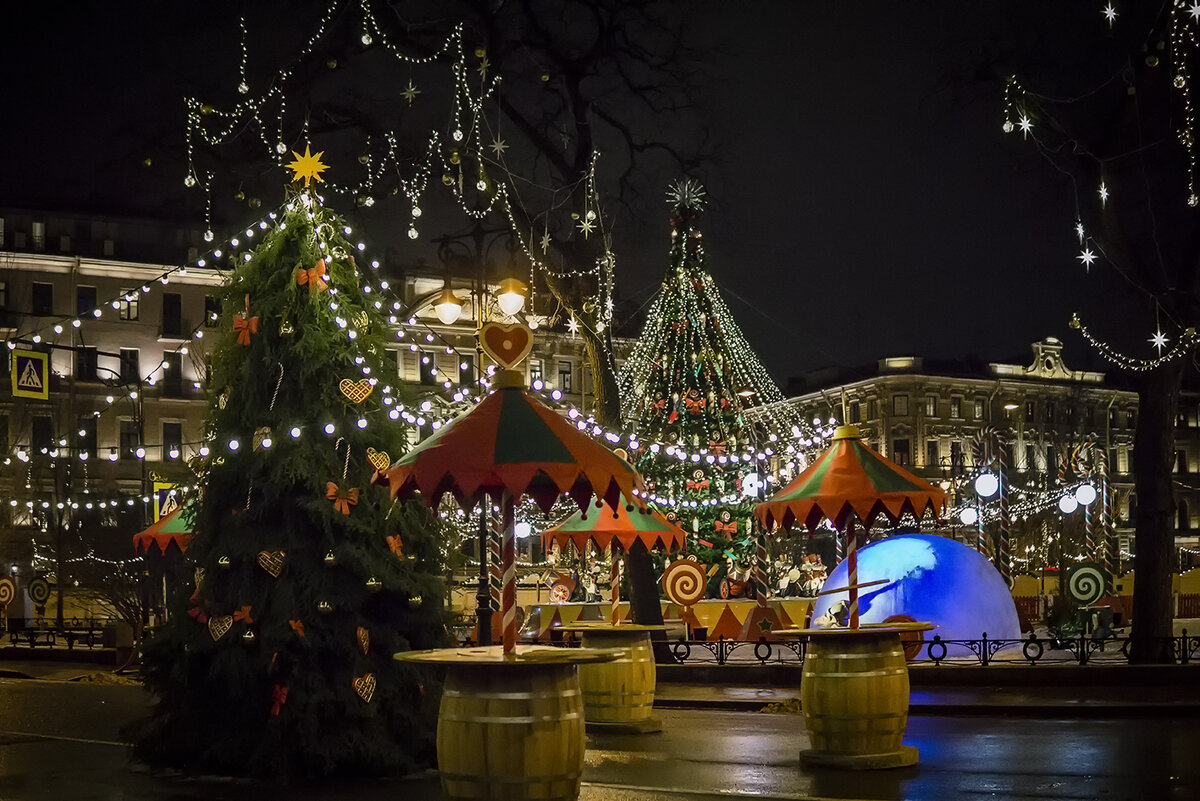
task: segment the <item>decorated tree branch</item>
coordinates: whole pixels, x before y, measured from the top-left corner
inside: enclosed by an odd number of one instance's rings
[[[384,339],[385,323],[361,279],[344,223],[306,190],[294,193],[257,248],[246,252],[224,289],[224,308],[235,310],[213,354],[208,456],[198,464],[203,490],[195,509],[188,558],[194,562],[194,581],[178,593],[170,620],[145,647],[145,677],[156,701],[152,717],[139,730],[137,754],[150,764],[241,775],[296,776],[404,771],[431,762],[439,687],[416,667],[394,661],[394,652],[445,645],[441,559],[436,521],[421,505],[397,504],[370,482],[406,450],[405,428],[387,419],[399,404]],[[305,152],[292,168],[319,180],[318,157]]]

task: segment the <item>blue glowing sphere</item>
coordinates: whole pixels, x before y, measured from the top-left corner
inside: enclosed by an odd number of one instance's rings
[[[858,550],[858,583],[883,580],[887,583],[861,589],[859,598],[860,622],[879,623],[894,615],[906,615],[916,620],[935,623],[939,628],[924,635],[930,640],[935,634],[946,640],[980,639],[985,631],[989,639],[1020,639],[1020,627],[1013,599],[1002,577],[989,561],[975,550],[948,538],[919,534],[891,536]],[[814,606],[813,621],[824,615],[832,603],[848,599],[848,592],[841,592],[819,597]],[[848,563],[844,560],[832,572],[825,586],[831,589],[848,585]]]

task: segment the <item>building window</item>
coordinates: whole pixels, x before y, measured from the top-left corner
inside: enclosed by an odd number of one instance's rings
[[[122,297],[119,302],[119,319],[123,320],[134,321],[139,320],[139,307],[140,301],[138,289],[121,289]]]
[[[974,399],[973,416],[975,420],[980,420],[984,419],[985,401],[983,398],[978,397]]]
[[[895,439],[893,442],[893,448],[892,459],[895,464],[902,466],[906,466],[911,463],[910,442],[906,437],[902,439]]]
[[[75,378],[80,381],[96,381],[98,369],[97,356],[97,348],[93,346],[81,346],[75,352]]]
[[[1129,471],[1129,463],[1130,459],[1128,450],[1124,447],[1119,447],[1117,453],[1116,463],[1117,467],[1117,472],[1121,474],[1127,474]]]
[[[436,353],[425,351],[419,351],[419,376],[420,384],[426,386],[435,386],[437,382],[436,371],[437,373],[436,357]]]
[[[962,404],[962,399],[959,397],[951,397],[950,402],[950,416],[953,418],[961,418]]]
[[[221,302],[219,298],[212,296],[205,296],[205,326],[209,328],[213,328],[218,326],[221,313]]]
[[[950,455],[951,465],[955,472],[963,469],[965,464],[964,455],[961,441],[955,440],[950,443]]]
[[[179,337],[182,333],[181,295],[177,293],[162,293],[162,335],[166,337]]]
[[[1018,468],[1027,471],[1033,471],[1035,468],[1035,464],[1034,445],[1026,445],[1024,449],[1024,459],[1023,464]]]
[[[926,457],[926,467],[937,467],[940,463],[939,443],[935,440],[927,440]]]
[[[1112,408],[1109,413],[1109,426],[1115,428],[1119,426],[1119,414],[1118,409]]]
[[[170,397],[181,397],[183,388],[182,381],[182,355],[177,352],[168,352],[163,354],[163,364],[165,365],[162,369],[163,395]]]
[[[535,381],[544,381],[544,367],[542,359],[530,359],[529,364],[529,374],[531,386]]]
[[[120,448],[119,454],[121,459],[136,459],[136,451],[139,446],[139,439],[137,426],[132,419],[120,419],[120,440],[119,444]]]
[[[34,282],[32,286],[32,314],[36,316],[51,316],[53,313],[53,285],[49,283],[38,282]]]
[[[8,309],[8,285],[7,281],[0,281],[0,309]]]
[[[1180,530],[1190,530],[1190,520],[1189,507],[1186,500],[1180,498],[1177,508],[1177,528]]]
[[[1181,449],[1176,451],[1175,468],[1175,473],[1185,474],[1189,472],[1186,450]]]
[[[42,251],[45,247],[45,226],[44,222],[34,221],[31,227],[31,234],[33,249],[37,251]]]
[[[1031,400],[1027,400],[1024,405],[1025,413],[1025,422],[1035,422],[1036,406],[1035,401]]]
[[[558,388],[564,392],[573,392],[573,374],[571,361],[559,361],[557,365],[558,373]]]
[[[872,399],[868,401],[867,409],[868,419],[878,419],[878,400]]]
[[[892,412],[893,416],[906,416],[909,414],[908,403],[909,399],[907,395],[893,395],[893,408]]]
[[[129,384],[136,384],[140,383],[141,377],[139,361],[139,349],[120,348],[120,379],[122,383]]]
[[[97,431],[97,418],[93,415],[89,415],[80,418],[77,432],[78,438],[78,449],[82,452],[86,452],[91,456],[96,454],[98,444]]]
[[[929,417],[933,417],[937,416],[937,397],[933,395],[927,395],[925,398],[925,416]]]
[[[162,422],[162,460],[167,461],[178,459],[182,451],[182,424],[178,422]]]
[[[76,312],[77,316],[81,316],[92,313],[97,306],[97,290],[95,286],[81,286],[77,286],[77,308]]]
[[[459,385],[463,387],[472,387],[475,383],[475,370],[474,355],[466,354],[460,355],[459,370]]]
[[[861,422],[861,407],[859,402],[856,401],[849,404],[849,423],[856,424]]]
[[[1126,413],[1126,419],[1127,427],[1132,428],[1136,428],[1136,414],[1137,414],[1135,409],[1129,409]]]
[[[53,437],[52,418],[48,415],[35,415],[31,422],[31,445],[33,452],[39,454],[49,451],[53,446]]]

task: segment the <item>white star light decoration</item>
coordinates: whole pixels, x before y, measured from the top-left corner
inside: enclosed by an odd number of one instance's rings
[[[547,254],[552,240],[547,230],[539,242],[543,254]]]
[[[498,135],[489,148],[495,153],[496,158],[502,158],[504,152],[508,147],[507,143],[502,139]]]
[[[1077,221],[1075,228],[1076,233],[1078,237],[1080,244],[1084,243],[1085,236],[1085,232],[1084,227],[1081,221]]]
[[[1105,205],[1109,197],[1109,191],[1105,183],[1102,181],[1099,186],[1098,193],[1099,197],[1101,201],[1102,205]]]
[[[1086,269],[1090,272],[1090,267],[1095,261],[1097,257],[1095,253],[1089,248],[1087,248],[1077,257],[1084,265]]]
[[[702,185],[693,178],[685,178],[675,182],[667,192],[668,203],[674,207],[687,208],[697,211],[702,210],[706,203],[706,193]]]
[[[1188,12],[1190,13],[1194,20],[1200,22],[1200,0],[1198,0],[1189,7]]]
[[[1018,122],[1018,126],[1022,132],[1024,138],[1027,138],[1032,128],[1032,121],[1028,116],[1023,114]]]
[[[1161,355],[1162,350],[1166,345],[1168,341],[1168,337],[1159,330],[1156,330],[1153,336],[1148,340],[1152,346],[1156,348],[1159,354]]]
[[[1108,22],[1110,29],[1112,28],[1116,18],[1119,15],[1110,1],[1101,12]]]
[[[415,87],[411,80],[410,80],[407,87],[400,93],[402,97],[404,97],[410,106],[416,98],[416,96],[420,94],[420,90]]]
[[[578,320],[572,315],[567,324],[567,328],[569,332],[573,337],[578,335],[579,329],[580,328]]]

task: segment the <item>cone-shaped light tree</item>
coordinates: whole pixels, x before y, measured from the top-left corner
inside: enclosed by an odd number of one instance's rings
[[[689,547],[704,561],[723,562],[726,551],[735,555],[748,568],[754,551],[750,529],[758,477],[766,475],[768,465],[783,441],[792,441],[804,427],[796,414],[782,406],[769,428],[748,422],[743,412],[750,406],[783,401],[783,396],[747,342],[708,271],[697,216],[704,206],[704,190],[690,178],[677,183],[667,195],[672,207],[670,265],[634,350],[619,374],[623,420],[642,442],[636,466],[646,479],[650,496],[692,535]]]
[[[436,522],[418,505],[393,505],[385,488],[371,487],[374,474],[405,449],[404,427],[388,418],[399,405],[384,339],[387,331],[368,272],[357,266],[345,223],[305,191],[295,193],[256,249],[238,259],[223,296],[227,319],[213,354],[207,453],[200,466],[203,491],[194,515],[194,535],[187,555],[194,563],[196,581],[179,592],[172,619],[147,643],[145,680],[158,702],[139,734],[138,754],[151,764],[244,775],[296,776],[403,771],[432,760],[438,686],[416,668],[395,662],[394,652],[445,645],[441,559]]]

